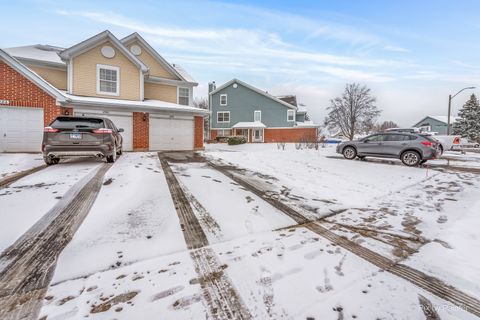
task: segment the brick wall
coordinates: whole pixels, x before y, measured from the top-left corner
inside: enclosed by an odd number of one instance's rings
[[[141,112],[133,112],[133,151],[145,151],[149,149],[149,114]]]
[[[200,150],[204,148],[203,144],[204,136],[203,138],[204,126],[204,121],[203,117],[199,116],[195,116],[194,119],[194,149],[196,150]]]
[[[280,129],[268,128],[264,130],[264,142],[298,142],[302,139],[306,137],[311,138],[316,138],[317,134],[317,128],[298,128]]]
[[[217,136],[217,130],[211,130],[210,133],[210,138],[211,140],[215,140]]]
[[[2,61],[0,61],[0,100],[9,100],[9,106],[43,108],[44,110],[44,125],[48,125],[56,116],[62,114],[62,108],[57,106],[56,105],[56,99],[48,94],[32,82],[20,74]]]

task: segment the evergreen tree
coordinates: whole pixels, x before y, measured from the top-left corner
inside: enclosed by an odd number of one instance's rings
[[[454,124],[453,129],[453,133],[461,136],[473,141],[480,142],[480,105],[479,101],[473,93],[470,98],[463,106],[459,112],[459,117]]]

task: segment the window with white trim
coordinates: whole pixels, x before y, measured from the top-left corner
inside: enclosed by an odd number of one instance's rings
[[[118,96],[120,92],[120,69],[119,67],[104,65],[97,65],[97,94],[109,95],[113,95]]]
[[[230,112],[228,111],[219,111],[221,112],[217,112],[217,123],[229,123],[230,121]]]
[[[227,94],[221,94],[220,97],[220,105],[223,106],[227,106]]]
[[[179,87],[178,92],[178,102],[180,105],[184,105],[188,106],[189,104],[190,91],[189,88],[185,88]]]
[[[295,111],[293,110],[287,110],[287,120],[288,122],[292,122],[295,121]]]
[[[217,136],[222,137],[229,137],[231,134],[231,130],[229,129],[219,129],[221,130],[217,130]]]
[[[255,112],[254,110],[254,122],[261,122],[261,112],[260,110],[256,110]]]

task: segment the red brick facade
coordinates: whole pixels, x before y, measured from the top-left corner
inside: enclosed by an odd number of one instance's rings
[[[317,128],[294,128],[282,129],[268,128],[264,130],[264,142],[298,142],[305,138],[312,139],[317,137]]]
[[[204,121],[203,117],[199,116],[195,116],[194,119],[194,149],[197,150],[202,150],[204,147],[203,143],[204,137],[203,138],[204,128]]]
[[[67,109],[56,106],[56,99],[48,94],[36,85],[13,69],[2,61],[0,61],[0,100],[9,100],[8,106],[41,108],[44,108],[44,125],[48,125],[56,116],[64,113]]]
[[[133,112],[133,151],[144,151],[149,149],[149,114],[141,112]]]
[[[211,140],[215,140],[217,137],[217,130],[211,130],[210,133],[210,138]]]

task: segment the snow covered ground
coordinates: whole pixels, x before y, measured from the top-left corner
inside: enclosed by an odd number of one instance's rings
[[[41,154],[32,154],[10,153],[0,153],[0,180],[8,176],[39,166],[44,165],[44,162]]]
[[[278,151],[276,144],[252,144],[235,146],[209,145],[203,155],[215,163],[246,169],[235,171],[251,183],[312,218],[326,217],[322,223],[332,231],[390,259],[405,264],[437,278],[475,297],[480,298],[478,266],[480,215],[480,181],[476,173],[433,170],[429,168],[414,168],[371,161],[349,161],[338,158],[332,147],[318,150],[297,150],[290,144]],[[247,189],[205,163],[179,161],[169,163],[184,192],[222,270],[221,275],[228,280],[254,319],[421,319],[425,319],[425,301],[434,306],[441,319],[477,319],[474,315],[376,266],[297,223],[290,217]],[[160,163],[156,153],[124,153],[106,174],[103,185],[89,214],[60,256],[40,314],[48,319],[152,319],[160,316],[166,319],[212,319],[212,304],[206,300],[202,276],[185,241],[183,230]],[[20,180],[8,188],[0,189],[0,208],[9,207],[4,225],[0,223],[0,250],[9,245],[47,212],[71,186],[94,172],[100,162],[82,161],[47,168]],[[451,154],[452,159],[468,168],[476,168],[480,159],[476,156]]]
[[[79,162],[77,161],[49,167],[20,179],[6,188],[0,189],[0,203],[2,223],[0,223],[0,253],[13,243],[60,201],[63,197],[67,195],[72,187],[78,183],[82,183],[82,179],[91,173],[100,166],[101,162],[97,160],[88,160]],[[28,160],[19,162],[27,164]],[[31,154],[26,154],[27,158],[30,158]]]

